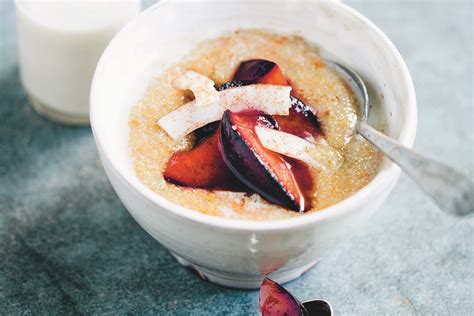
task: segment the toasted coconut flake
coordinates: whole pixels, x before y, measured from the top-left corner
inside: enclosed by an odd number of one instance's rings
[[[255,129],[258,137],[264,147],[275,152],[297,159],[301,160],[316,168],[323,170],[325,172],[330,172],[339,168],[343,159],[339,151],[330,146],[325,141],[321,141],[317,145],[295,135],[268,128],[257,126]]]
[[[174,80],[172,83],[175,88],[181,90],[191,90],[193,93],[195,98],[196,106],[208,106],[219,102],[219,94],[214,87],[214,82],[209,78],[196,72],[192,71],[186,71],[183,75]]]
[[[227,89],[219,92],[218,91],[220,102],[204,106],[196,106],[196,100],[187,103],[159,119],[158,124],[174,139],[178,139],[207,124],[214,121],[220,120],[225,110],[229,109],[234,112],[250,109],[261,111],[268,114],[283,115],[288,115],[290,106],[290,95],[291,87],[287,86],[279,86],[263,84],[256,84]]]

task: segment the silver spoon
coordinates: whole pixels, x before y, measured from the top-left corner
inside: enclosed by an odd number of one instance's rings
[[[437,204],[444,212],[457,216],[466,216],[474,213],[474,181],[464,174],[444,164],[437,162],[418,153],[400,144],[368,125],[367,121],[369,112],[369,98],[367,89],[361,77],[354,71],[338,63],[328,60],[325,61],[346,78],[355,91],[361,98],[362,115],[356,125],[356,131],[386,155],[406,172]]]

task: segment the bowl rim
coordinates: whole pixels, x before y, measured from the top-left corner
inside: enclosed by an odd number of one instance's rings
[[[113,43],[119,40],[123,32],[131,28],[139,22],[141,16],[150,14],[172,0],[163,0],[146,9],[130,21],[121,31],[116,34],[104,51],[97,65],[92,81],[90,99],[90,119],[92,132],[98,149],[103,152],[100,159],[106,159],[110,167],[129,187],[137,192],[142,197],[157,206],[165,212],[169,212],[182,219],[197,223],[211,226],[215,228],[257,232],[262,231],[279,231],[310,226],[317,222],[336,218],[351,212],[357,212],[358,208],[352,206],[360,204],[368,199],[378,191],[383,191],[392,184],[396,183],[400,174],[400,168],[390,161],[385,169],[380,170],[374,178],[365,186],[350,196],[341,201],[322,210],[300,216],[283,219],[258,221],[222,217],[205,214],[173,202],[167,199],[149,188],[136,177],[129,177],[114,161],[106,151],[106,147],[102,146],[101,135],[96,126],[98,122],[95,103],[98,96],[98,86],[101,80],[100,76],[110,54]],[[359,19],[375,32],[391,51],[395,58],[404,79],[404,87],[408,95],[408,101],[404,109],[406,113],[398,141],[408,147],[412,147],[415,139],[417,122],[417,108],[414,84],[406,64],[399,51],[387,36],[377,26],[361,13],[342,2],[334,1],[332,5],[337,6],[339,10],[343,10]],[[314,3],[319,0],[305,0]]]

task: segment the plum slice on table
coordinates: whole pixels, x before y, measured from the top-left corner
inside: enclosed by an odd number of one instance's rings
[[[233,174],[244,184],[270,202],[283,206],[295,211],[307,211],[311,206],[312,178],[308,168],[305,164],[295,159],[288,158],[267,149],[262,145],[255,131],[255,127],[259,126],[276,129],[277,125],[272,116],[256,111],[246,111],[235,113],[227,110],[222,117],[219,144],[219,149],[226,164]]]
[[[308,105],[301,100],[292,92],[291,98],[291,106],[289,115],[274,115],[275,120],[278,122],[280,130],[284,132],[293,134],[300,137],[308,139],[309,138],[318,139],[322,134],[320,123],[317,117]],[[233,80],[237,81],[239,85],[256,84],[254,83],[279,85],[289,85],[279,66],[271,61],[260,59],[252,59],[241,63],[235,73]]]
[[[260,290],[260,294],[259,303],[260,311],[263,316],[305,316],[309,315],[302,303],[298,300],[289,292],[277,283],[267,278],[262,283]]]

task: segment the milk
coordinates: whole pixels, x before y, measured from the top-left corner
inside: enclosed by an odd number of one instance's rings
[[[140,10],[140,0],[15,0],[16,9],[20,71],[22,82],[36,110],[49,118],[65,123],[76,124],[87,124],[89,120],[88,112],[89,104],[89,93],[92,77],[97,63],[104,49],[117,31]]]

